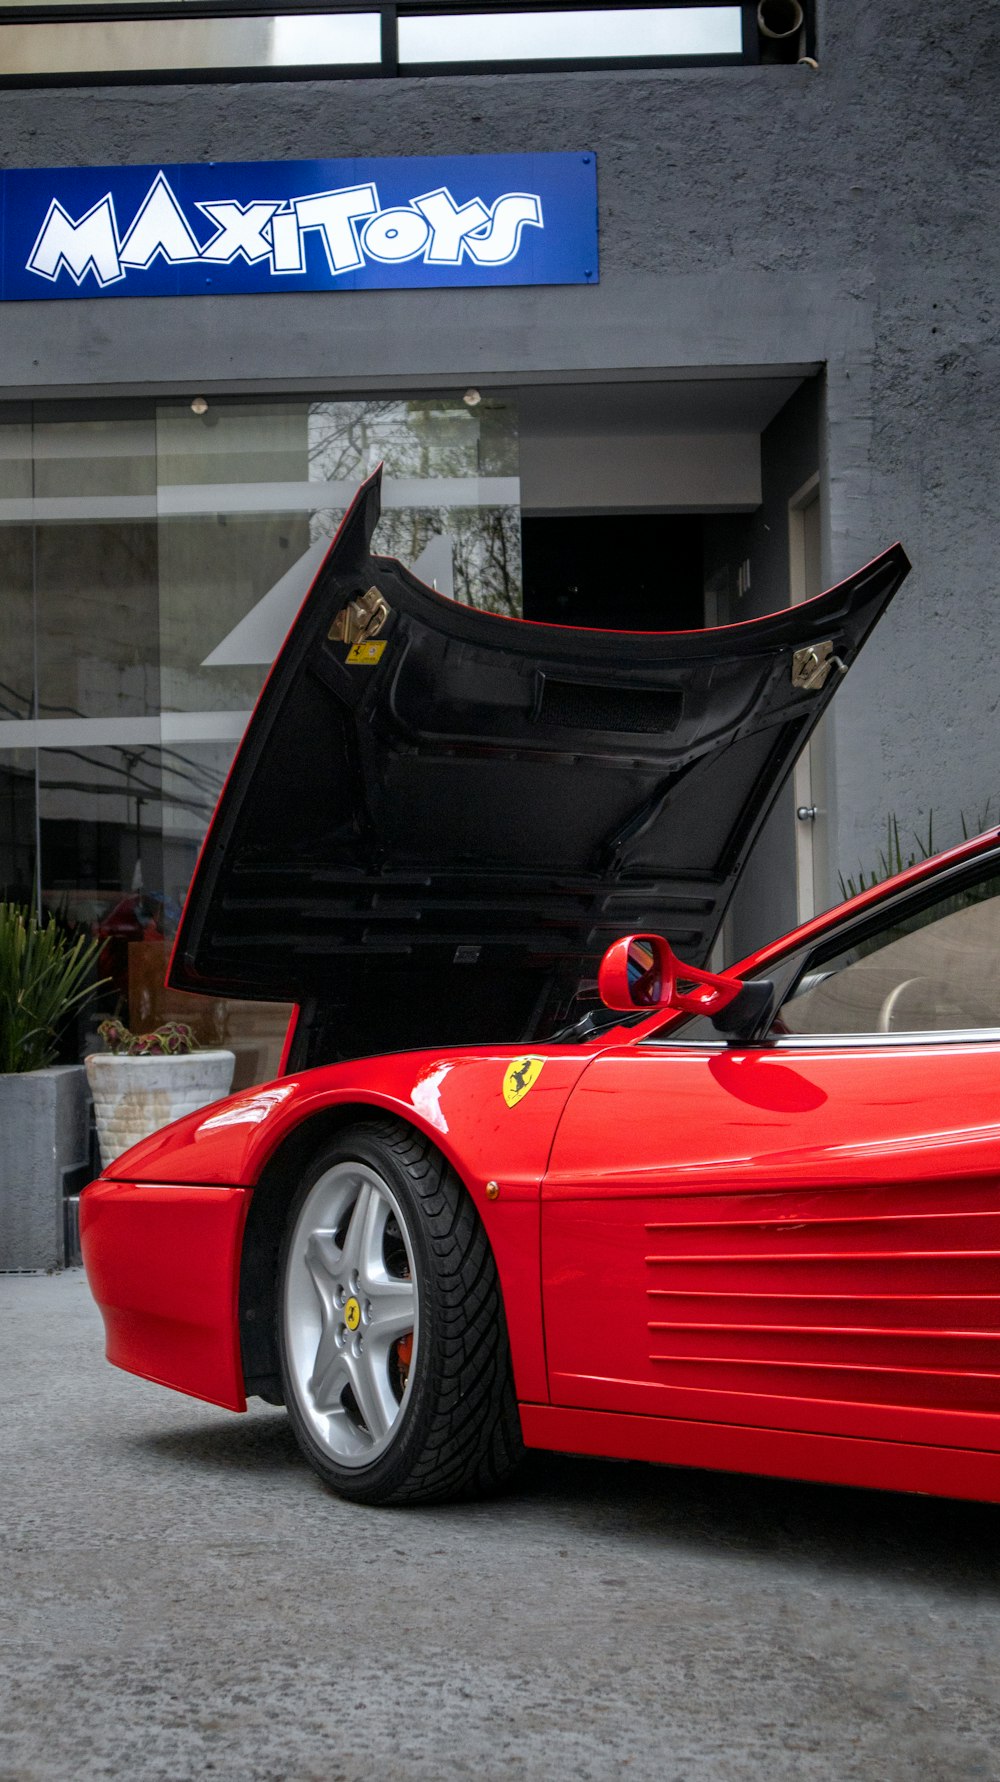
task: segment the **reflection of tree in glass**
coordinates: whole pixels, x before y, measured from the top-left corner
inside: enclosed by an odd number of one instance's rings
[[[347,401],[309,404],[308,451],[311,481],[359,481],[366,476],[384,454],[380,447],[404,405],[396,400],[389,402],[365,401]]]
[[[517,415],[513,404],[487,398],[473,411],[460,402],[443,400],[341,401],[310,405],[309,452],[311,481],[356,484],[382,460],[387,478],[429,482],[517,476]],[[522,611],[519,509],[513,505],[422,505],[384,510],[375,541],[378,551],[413,566],[432,538],[446,536],[452,548],[454,597],[463,603],[488,611],[517,616]],[[326,509],[312,517],[313,537],[333,533],[343,510]]]
[[[454,568],[454,593],[456,599],[482,610],[518,617],[522,611],[520,513],[518,508],[484,508],[475,513],[456,516],[457,522],[448,528],[455,539]]]

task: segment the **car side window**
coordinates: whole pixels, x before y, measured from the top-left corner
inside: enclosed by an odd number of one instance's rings
[[[879,1034],[973,1030],[1000,1027],[1000,874],[951,890],[870,932],[862,932],[852,945],[827,953],[820,949],[810,956],[776,1017],[769,1036]]]

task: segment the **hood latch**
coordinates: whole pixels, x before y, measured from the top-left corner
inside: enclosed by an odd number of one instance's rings
[[[328,640],[345,643],[350,647],[375,638],[383,628],[389,616],[390,608],[384,597],[376,587],[372,586],[365,593],[350,601],[338,612],[328,631]]]
[[[811,646],[805,646],[795,651],[792,658],[791,675],[792,684],[797,690],[818,691],[823,688],[832,670],[836,669],[841,674],[847,673],[847,665],[834,653],[832,641],[826,640]]]

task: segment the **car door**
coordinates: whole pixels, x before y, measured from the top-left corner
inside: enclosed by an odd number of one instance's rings
[[[726,1046],[703,1021],[602,1053],[584,1073],[566,1108],[543,1187],[542,1242],[544,1310],[551,1398],[560,1405],[975,1448],[1000,1448],[1000,862],[996,854],[840,927],[785,967],[785,994],[765,1043],[749,1048]]]

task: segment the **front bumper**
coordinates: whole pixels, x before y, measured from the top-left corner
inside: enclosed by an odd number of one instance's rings
[[[242,1236],[252,1191],[247,1188],[134,1184],[100,1178],[83,1191],[80,1204],[80,1244],[89,1284],[105,1321],[107,1358],[117,1367],[231,1410],[246,1410],[239,1335],[239,1283]]]

